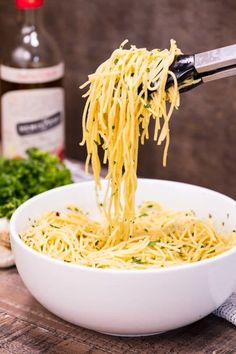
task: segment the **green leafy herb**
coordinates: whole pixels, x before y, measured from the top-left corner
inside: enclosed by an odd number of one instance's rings
[[[144,108],[150,108],[151,107],[150,103],[148,103],[144,105]]]
[[[58,229],[59,229],[61,228],[55,225],[51,224],[50,223],[50,227]]]
[[[117,57],[114,61],[115,66],[118,62],[119,60]]]
[[[8,159],[0,156],[0,217],[5,217],[9,219],[17,207],[25,201],[33,196],[53,188],[67,184],[72,183],[71,173],[59,159],[59,158],[44,151],[34,148],[32,148],[27,151],[27,157],[24,159]]]
[[[144,217],[149,215],[147,213],[143,213],[138,216],[140,217]]]
[[[132,263],[143,264],[145,263],[143,262],[142,262],[140,258],[134,257],[132,257]]]
[[[160,240],[156,240],[154,241],[150,241],[148,244],[148,246],[152,247],[156,245],[156,244],[160,242]]]
[[[150,72],[150,68],[149,67],[145,69],[147,70],[145,71]]]

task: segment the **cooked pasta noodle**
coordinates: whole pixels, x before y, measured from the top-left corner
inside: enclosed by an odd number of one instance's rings
[[[101,268],[134,268],[139,269],[158,268],[195,262],[215,256],[231,248],[235,243],[234,233],[225,236],[216,232],[211,220],[200,220],[191,212],[163,210],[157,202],[147,201],[137,209],[133,227],[133,236],[126,240],[110,246],[110,239],[115,231],[111,231],[109,225],[92,219],[76,206],[69,206],[67,211],[60,212],[52,211],[46,213],[36,220],[26,232],[22,233],[21,237],[25,243],[35,250],[46,254],[56,259],[87,266]]]
[[[164,142],[163,164],[166,165],[170,138],[169,123],[173,110],[179,107],[179,94],[177,81],[175,76],[169,69],[176,55],[181,53],[174,40],[171,40],[170,49],[161,50],[157,49],[150,51],[144,48],[139,49],[132,45],[130,49],[124,49],[125,41],[120,48],[114,51],[109,59],[99,66],[95,73],[89,76],[89,80],[82,87],[89,85],[89,91],[84,95],[87,99],[83,116],[83,140],[82,144],[86,144],[87,150],[86,170],[91,161],[96,184],[99,186],[101,165],[98,153],[98,146],[102,147],[104,154],[103,163],[108,163],[108,173],[106,177],[109,181],[107,194],[103,204],[103,209],[110,224],[119,225],[111,240],[111,244],[128,239],[129,235],[133,233],[133,222],[135,207],[135,191],[137,187],[137,169],[139,141],[142,145],[149,136],[149,125],[152,118],[155,125],[153,138],[159,146]],[[165,85],[169,74],[173,77],[173,84],[167,91]]]
[[[83,139],[82,144],[86,144],[87,152],[86,171],[91,163],[97,191],[100,186],[101,161],[99,155],[99,146],[104,153],[102,162],[107,165],[108,171],[107,175],[108,187],[100,207],[102,221],[93,220],[76,206],[70,206],[68,210],[60,213],[53,211],[46,213],[21,235],[22,240],[33,249],[58,259],[87,266],[103,268],[136,268],[140,269],[164,267],[206,259],[226,251],[235,244],[235,233],[225,236],[218,234],[210,220],[200,220],[191,212],[163,210],[157,202],[146,202],[135,211],[135,193],[137,186],[137,168],[139,143],[143,144],[150,134],[149,130],[150,120],[154,121],[153,139],[159,146],[164,142],[163,164],[166,165],[170,139],[169,122],[174,109],[179,108],[179,87],[175,76],[170,69],[175,56],[181,53],[174,40],[171,40],[170,49],[149,51],[144,48],[139,49],[132,45],[130,49],[124,49],[125,41],[96,71],[82,87],[90,86],[85,96],[86,102],[83,115]],[[172,76],[173,85],[166,91],[167,76]],[[189,80],[182,84],[182,89],[193,82]]]

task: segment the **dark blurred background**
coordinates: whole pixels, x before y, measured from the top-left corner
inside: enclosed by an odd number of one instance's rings
[[[85,150],[78,145],[81,138],[81,117],[84,103],[78,86],[85,81],[88,74],[94,71],[124,39],[128,38],[132,44],[150,49],[168,47],[170,38],[174,38],[184,53],[192,53],[204,51],[231,44],[236,43],[236,0],[126,0],[46,0],[46,5],[44,9],[44,17],[47,28],[58,42],[64,57],[66,68],[65,84],[67,113],[66,120],[66,152],[68,157],[83,160],[85,156]],[[167,168],[162,168],[162,151],[151,140],[140,150],[139,171],[139,176],[169,179],[202,185],[227,194],[235,198],[236,192],[236,76],[200,86],[192,91],[181,95],[181,108],[173,115],[171,123],[171,141]],[[15,24],[15,9],[13,0],[0,0],[0,56]]]

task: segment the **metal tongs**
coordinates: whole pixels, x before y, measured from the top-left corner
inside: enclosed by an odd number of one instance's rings
[[[184,92],[190,90],[195,87],[203,83],[231,76],[236,75],[236,45],[229,45],[231,46],[224,47],[209,51],[201,53],[190,55],[178,55],[169,69],[175,74],[180,88],[180,92]],[[167,80],[166,88],[170,87],[173,83],[173,79],[170,75]],[[184,86],[184,85],[189,78],[195,81],[189,85]],[[181,84],[183,87],[181,89]]]

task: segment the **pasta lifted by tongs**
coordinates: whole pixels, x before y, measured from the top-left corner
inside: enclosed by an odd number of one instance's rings
[[[231,76],[236,75],[236,45],[229,45],[231,46],[224,47],[209,51],[201,53],[190,55],[181,55],[177,56],[170,69],[175,75],[177,79],[179,87],[179,92],[184,92],[189,90],[203,83]],[[169,88],[173,83],[173,78],[169,74],[167,81],[166,88]]]

